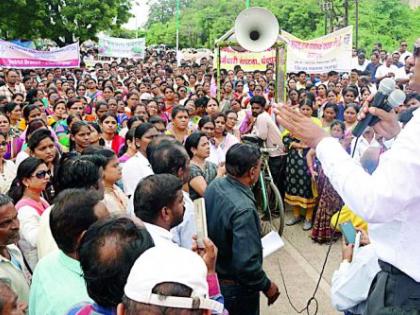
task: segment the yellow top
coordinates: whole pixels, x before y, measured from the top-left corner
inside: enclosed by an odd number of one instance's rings
[[[322,128],[322,124],[321,120],[315,117],[311,117],[311,118],[313,122],[313,123]],[[290,132],[289,130],[285,129],[282,133],[282,135],[281,133],[282,138],[289,134]]]
[[[336,229],[338,231],[340,231],[339,227],[341,223],[343,223],[349,221],[352,223],[355,228],[363,229],[364,231],[368,231],[368,226],[367,222],[350,210],[350,208],[346,205],[344,205],[339,216]],[[332,216],[330,223],[332,228],[336,227],[336,223],[339,211]]]

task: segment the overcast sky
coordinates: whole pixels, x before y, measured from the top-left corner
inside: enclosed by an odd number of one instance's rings
[[[132,12],[135,17],[129,20],[129,21],[125,26],[126,28],[131,29],[135,29],[144,25],[147,21],[147,20],[149,9],[148,5],[144,2],[147,2],[143,0],[132,0],[133,4]]]

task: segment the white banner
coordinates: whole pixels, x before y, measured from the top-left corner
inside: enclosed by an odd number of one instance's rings
[[[316,74],[321,73],[326,73],[330,71],[345,72],[350,72],[352,65],[352,25],[335,32],[313,40],[304,41],[282,30],[281,35],[287,43],[287,72],[296,72],[303,71]]]
[[[145,38],[129,39],[117,38],[113,37],[101,36],[99,39],[98,50],[100,56],[108,57],[125,58],[144,58],[144,55],[146,46],[145,42]]]

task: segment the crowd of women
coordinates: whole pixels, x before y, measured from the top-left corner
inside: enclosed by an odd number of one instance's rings
[[[144,61],[125,60],[100,62],[91,68],[66,69],[4,70],[0,72],[2,84],[0,91],[0,193],[8,193],[15,203],[21,225],[21,248],[31,268],[36,265],[38,229],[41,215],[53,202],[55,197],[54,184],[60,164],[68,155],[84,153],[99,147],[103,148],[108,162],[103,171],[104,201],[112,213],[128,213],[129,199],[141,179],[152,173],[147,157],[147,146],[158,134],[165,134],[184,144],[191,160],[188,184],[190,196],[193,200],[204,195],[207,186],[214,178],[225,175],[224,164],[226,152],[232,145],[241,141],[241,134],[252,132],[254,120],[250,111],[250,99],[255,96],[263,96],[266,100],[266,111],[274,116],[272,109],[280,105],[275,103],[274,65],[268,64],[265,71],[245,72],[238,66],[233,70],[221,70],[221,98],[217,99],[217,82],[212,59],[203,58],[197,63],[186,61],[179,67],[173,54],[163,51],[149,50]],[[368,148],[377,148],[380,155],[387,145],[368,129],[357,149],[350,133],[356,124],[356,116],[360,107],[376,90],[368,74],[355,69],[350,74],[329,73],[315,76],[304,73],[288,74],[286,106],[294,106],[328,131],[351,153],[357,150],[359,161]],[[285,172],[285,201],[292,209],[293,217],[286,224],[293,225],[305,219],[304,230],[312,229],[311,236],[314,241],[322,243],[338,236],[330,225],[331,216],[343,207],[343,202],[326,177],[312,150],[278,125],[287,153]],[[400,105],[401,112],[420,104],[419,94],[409,94],[406,103]]]

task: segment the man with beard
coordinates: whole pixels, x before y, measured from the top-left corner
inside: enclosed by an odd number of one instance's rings
[[[0,94],[1,96],[5,96],[7,98],[8,102],[11,102],[13,97],[16,93],[19,93],[26,97],[26,92],[25,88],[23,84],[18,82],[19,77],[18,73],[14,70],[8,70],[5,77],[6,79],[6,84],[0,87]]]
[[[171,174],[181,180],[182,184],[187,183],[189,179],[190,167],[190,159],[185,149],[181,144],[160,140],[150,143],[147,150],[147,156],[150,163],[155,174]],[[185,205],[185,212],[182,221],[171,230],[173,237],[173,241],[183,248],[192,249],[192,237],[196,233],[195,218],[194,205],[187,191],[183,191],[183,198]]]
[[[0,194],[0,278],[5,280],[10,283],[11,288],[17,293],[19,301],[28,302],[29,292],[29,273],[25,267],[23,257],[21,252],[15,244],[19,239],[19,222],[17,216],[17,212],[12,202],[11,198],[6,195]]]
[[[159,174],[157,175],[151,175],[143,179],[138,185],[134,194],[134,212],[144,223],[148,231],[151,235],[156,246],[172,245],[176,246],[173,240],[173,236],[170,230],[180,224],[183,220],[183,216],[185,211],[183,194],[182,189],[183,184],[181,180],[175,176],[170,174]]]

